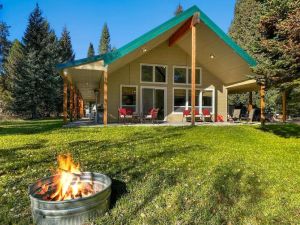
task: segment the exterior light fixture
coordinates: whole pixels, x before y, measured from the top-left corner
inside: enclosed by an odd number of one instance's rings
[[[147,48],[143,48],[142,51],[144,53],[146,53],[147,52]]]
[[[210,57],[210,59],[214,59],[215,57],[215,55],[211,54]]]

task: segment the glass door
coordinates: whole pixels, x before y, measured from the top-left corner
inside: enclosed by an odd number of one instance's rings
[[[164,120],[166,116],[166,101],[165,103],[166,95],[165,97],[166,93],[165,88],[158,88],[146,87],[142,87],[141,94],[141,110],[143,114],[149,114],[152,108],[157,108],[159,109],[158,114],[158,120]]]

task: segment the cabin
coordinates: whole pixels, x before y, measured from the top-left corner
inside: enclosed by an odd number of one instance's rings
[[[104,54],[56,65],[64,81],[64,120],[77,118],[83,116],[85,107],[89,104],[95,104],[103,110],[103,125],[119,121],[119,109],[124,108],[137,115],[145,115],[153,108],[157,108],[159,120],[169,122],[178,122],[183,121],[183,112],[190,109],[193,123],[196,115],[206,110],[212,115],[214,122],[218,116],[227,120],[228,110],[227,97],[229,93],[236,93],[257,90],[258,86],[254,80],[248,80],[252,73],[251,68],[257,63],[204,13],[195,5],[127,44],[117,50]]]

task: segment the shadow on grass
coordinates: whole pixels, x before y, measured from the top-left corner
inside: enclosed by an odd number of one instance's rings
[[[27,120],[25,121],[13,121],[0,123],[0,135],[8,135],[29,134],[34,134],[46,132],[51,131],[58,129],[62,127],[62,121],[58,120]]]
[[[19,151],[28,150],[36,150],[40,149],[44,147],[48,141],[49,140],[42,139],[33,143],[27,144],[24,145],[19,147],[9,148],[1,149],[0,147],[0,157],[4,157],[7,160],[14,160],[14,157],[16,157]],[[7,157],[11,157],[12,158],[7,158]]]
[[[111,190],[112,188],[111,198],[110,209],[112,209],[115,205],[118,200],[124,195],[128,193],[127,186],[126,188],[126,183],[120,180],[114,179],[112,179],[112,183]]]
[[[236,161],[224,164],[217,167],[213,172],[215,177],[214,181],[213,181],[209,200],[211,205],[210,211],[214,217],[219,219],[219,224],[244,224],[243,218],[244,219],[252,215],[260,215],[260,212],[256,212],[256,207],[263,197],[263,192],[266,184],[264,184],[258,173],[241,162]]]
[[[295,138],[300,138],[300,126],[295,124],[273,124],[271,125],[266,125],[262,127],[258,128],[259,129],[265,132],[267,132],[272,133],[281,137],[288,138],[294,137]]]

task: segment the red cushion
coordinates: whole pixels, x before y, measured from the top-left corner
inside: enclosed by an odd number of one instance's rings
[[[134,111],[132,110],[134,109],[128,108],[126,110],[127,115],[132,115]]]
[[[187,116],[190,115],[191,111],[190,113],[190,110],[183,110],[183,116]]]
[[[127,112],[125,108],[119,108],[118,112],[119,110],[119,115],[122,116],[126,116],[127,114]]]
[[[210,111],[207,109],[203,109],[202,112],[204,116],[210,115]]]

